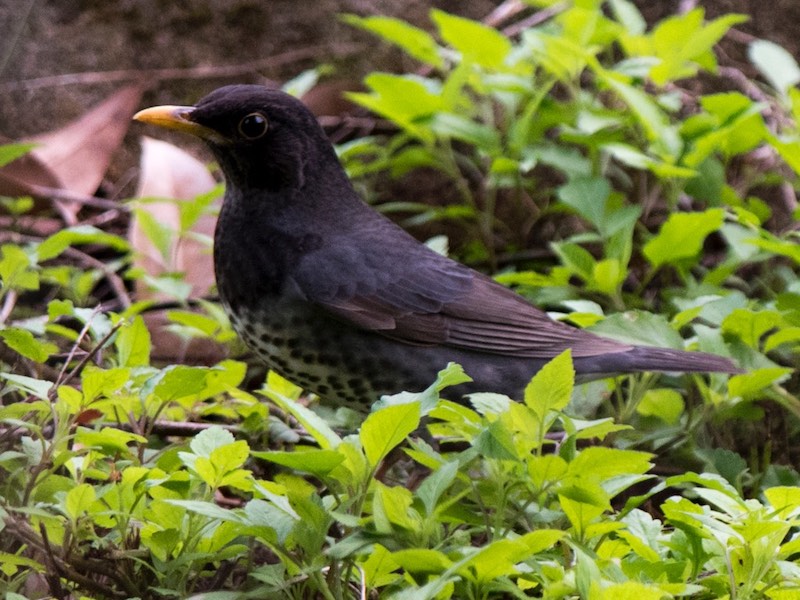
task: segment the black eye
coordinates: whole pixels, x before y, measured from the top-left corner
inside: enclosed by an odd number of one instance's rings
[[[267,118],[263,114],[256,112],[247,115],[239,122],[238,129],[239,133],[244,137],[248,139],[253,140],[260,138],[267,132],[268,126]]]

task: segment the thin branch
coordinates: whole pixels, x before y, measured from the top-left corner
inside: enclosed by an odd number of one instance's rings
[[[48,76],[10,82],[0,83],[0,90],[7,91],[25,89],[34,89],[79,84],[88,84],[135,81],[155,82],[153,81],[226,78],[244,75],[257,71],[276,67],[325,55],[331,55],[332,49],[330,43],[293,50],[245,63],[231,65],[201,66],[189,68],[170,68],[146,70],[130,69],[108,71],[73,73]],[[332,54],[344,54],[356,52],[362,48],[361,44],[350,43],[334,45]]]
[[[0,325],[4,325],[16,305],[18,294],[14,288],[8,290],[3,301],[2,309],[0,307]]]
[[[64,189],[38,185],[36,184],[26,183],[26,190],[30,195],[45,199],[52,199],[70,203],[74,203],[101,209],[106,210],[115,210],[130,211],[129,207],[123,203],[115,201],[79,193]]]
[[[70,257],[81,260],[91,267],[100,270],[108,281],[123,308],[131,307],[132,301],[121,277],[115,272],[105,263],[73,247],[68,247],[63,254]]]
[[[63,380],[60,385],[64,385],[80,374],[80,373],[86,365],[103,347],[109,340],[121,327],[124,324],[125,320],[120,320],[117,324],[116,323],[104,337],[87,353],[70,373]],[[56,386],[52,388],[55,390]]]

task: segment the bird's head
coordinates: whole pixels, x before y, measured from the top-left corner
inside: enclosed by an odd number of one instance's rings
[[[271,191],[304,187],[307,176],[306,164],[329,164],[333,153],[331,146],[313,114],[298,100],[280,91],[254,85],[232,85],[217,89],[203,98],[194,106],[157,106],[140,111],[134,116],[136,120],[195,135],[205,141],[217,159],[229,185],[242,189],[255,188]]]

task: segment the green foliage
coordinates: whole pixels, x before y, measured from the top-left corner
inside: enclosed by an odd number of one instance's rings
[[[798,589],[800,573],[791,560],[796,544],[787,536],[800,510],[800,497],[793,486],[767,486],[760,501],[746,499],[720,476],[687,474],[660,481],[650,473],[653,454],[601,445],[626,430],[607,419],[583,422],[563,412],[571,397],[573,370],[568,352],[550,363],[529,384],[522,404],[492,394],[473,397],[474,409],[440,399],[427,411],[429,432],[460,450],[437,449],[409,434],[418,427],[422,400],[403,396],[370,414],[357,436],[340,437],[286,395],[287,385],[274,376],[262,393],[275,398],[295,416],[306,414],[306,432],[320,447],[304,442],[291,449],[251,453],[250,445],[219,426],[208,427],[189,441],[152,452],[148,438],[113,425],[94,430],[80,424],[80,415],[90,408],[105,411],[133,396],[146,403],[186,404],[164,381],[176,370],[151,371],[146,379],[133,378],[129,369],[84,373],[82,391],[63,386],[50,409],[44,400],[0,408],[2,422],[26,423],[18,451],[2,454],[2,509],[7,534],[48,552],[35,560],[5,549],[3,571],[8,591],[29,571],[46,572],[54,556],[67,562],[61,576],[81,584],[79,566],[104,573],[107,583],[88,587],[101,596],[116,588],[131,597],[186,596],[202,591],[223,571],[242,577],[232,598],[323,596],[343,599],[360,586],[388,597],[524,597],[543,593],[553,597],[614,597],[628,589],[652,597],[691,594],[701,597]],[[403,443],[412,462],[395,466],[389,478],[425,468],[413,489],[373,478],[378,462]],[[195,372],[175,377],[174,388],[194,382],[195,405],[209,373]],[[264,480],[251,456],[279,465],[281,471]],[[662,519],[655,519],[640,507],[658,497]],[[214,500],[221,492],[239,501],[225,509]],[[241,570],[266,552],[272,559],[256,569]],[[107,550],[101,563],[83,550],[91,546]],[[453,381],[453,367],[440,378]]]
[[[747,371],[734,376],[636,376],[577,384],[569,352],[544,367],[516,400],[486,391],[459,405],[447,399],[448,388],[470,379],[457,365],[449,365],[428,389],[379,399],[359,427],[345,411],[328,412],[273,372],[255,395],[245,362],[230,359],[207,367],[154,363],[151,335],[142,316],[151,302],[99,311],[103,282],[116,271],[184,302],[190,288],[178,273],[153,278],[131,269],[128,242],[92,226],[71,227],[47,237],[4,236],[0,254],[0,589],[7,598],[33,597],[32,582],[45,580],[49,593],[97,598],[591,598],[788,598],[798,596],[798,473],[791,465],[800,432],[797,370],[800,365],[800,252],[792,208],[770,196],[795,191],[800,165],[800,67],[784,49],[762,40],[749,44],[749,55],[766,82],[755,100],[748,88],[703,94],[681,87],[686,78],[718,72],[714,45],[743,17],[729,14],[708,22],[701,7],[648,26],[629,1],[558,3],[542,0],[552,17],[511,37],[476,21],[433,10],[430,33],[396,18],[347,16],[344,20],[401,49],[424,67],[415,74],[371,73],[353,100],[397,127],[392,137],[354,139],[337,150],[360,185],[431,174],[447,184],[440,205],[415,200],[383,204],[384,211],[410,214],[412,226],[444,219],[459,224],[471,243],[456,244],[465,259],[504,269],[498,278],[576,324],[630,343],[710,351],[734,357]],[[168,314],[173,329],[185,335],[228,344],[235,338],[218,304],[203,300],[201,314],[179,307]],[[208,209],[218,191],[181,204],[179,232],[140,212],[141,227],[163,255]],[[30,198],[3,199],[13,231],[34,204]],[[103,255],[104,266],[79,267],[66,259],[77,248]],[[1,146],[0,166],[21,157],[31,146]],[[323,72],[317,68],[289,83],[295,92],[307,88]],[[534,242],[550,251],[533,260],[519,252]]]

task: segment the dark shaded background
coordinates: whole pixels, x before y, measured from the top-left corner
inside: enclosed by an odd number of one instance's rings
[[[148,87],[142,103],[190,103],[216,87],[231,82],[283,81],[321,62],[332,63],[336,76],[356,82],[368,71],[378,69],[395,70],[414,66],[400,53],[337,20],[338,13],[395,15],[429,28],[428,12],[434,7],[480,20],[502,3],[498,0],[316,0],[308,3],[295,0],[194,0],[180,3],[155,0],[0,0],[0,135],[10,140],[58,128],[115,90],[139,77]],[[745,35],[722,46],[722,58],[751,75],[741,40],[750,35],[775,40],[797,56],[800,42],[795,31],[800,20],[800,3],[795,0],[711,0],[703,3],[709,18],[728,12],[743,12],[751,15],[751,21],[736,28]],[[638,0],[637,4],[650,22],[695,4],[684,0]],[[129,144],[115,163],[131,166],[135,152]],[[232,66],[228,73],[220,73],[220,66]]]

